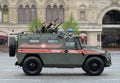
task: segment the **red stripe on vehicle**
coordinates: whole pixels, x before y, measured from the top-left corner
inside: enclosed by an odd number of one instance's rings
[[[52,51],[50,50],[45,50],[33,49],[18,49],[18,52],[25,53],[52,53]]]
[[[42,49],[18,49],[18,52],[23,53],[65,53],[65,50],[56,50]],[[91,54],[102,54],[100,52],[88,50],[67,50],[68,52],[66,53],[79,53],[79,54],[83,53],[88,55]]]
[[[101,53],[96,51],[90,50],[84,50],[83,53],[85,54],[89,54],[87,55],[92,54],[92,55],[95,54],[101,54]]]
[[[22,44],[18,47],[21,48],[59,48],[63,45],[61,44],[44,44],[46,43],[38,44],[24,44],[26,43]]]
[[[44,49],[46,50],[41,49],[43,50],[39,49],[18,49],[18,52],[23,53],[65,53],[65,50],[50,50]],[[82,53],[84,51],[82,50],[68,50],[68,53]]]

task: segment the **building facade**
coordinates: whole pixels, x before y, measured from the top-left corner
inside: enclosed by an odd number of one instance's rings
[[[104,47],[119,47],[120,43],[119,44],[120,38],[120,0],[0,0],[0,39],[6,39],[1,41],[7,41],[7,37],[8,38],[10,33],[18,33],[24,31],[28,31],[29,23],[36,17],[37,17],[42,20],[47,22],[48,23],[55,19],[55,18],[59,18],[58,22],[62,22],[67,20],[71,14],[72,13],[76,21],[78,22],[79,26],[78,30],[81,32],[80,35],[83,43],[87,45],[94,45]]]

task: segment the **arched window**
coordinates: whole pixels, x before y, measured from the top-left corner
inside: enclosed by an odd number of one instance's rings
[[[20,5],[18,9],[18,23],[23,24],[24,23],[28,24],[29,23],[36,17],[37,14],[36,11],[37,13],[35,5],[32,5],[30,9],[29,5],[26,5],[24,9],[22,5]]]
[[[85,20],[85,11],[80,11],[80,20]]]
[[[3,23],[7,23],[8,21],[8,7],[9,6],[5,5],[3,7]]]
[[[52,9],[50,5],[48,5],[46,9],[46,20],[48,25],[49,23],[57,18],[59,18],[59,22],[58,20],[56,23],[60,22],[59,23],[64,21],[64,9],[62,5],[58,8],[57,7],[55,4]]]
[[[64,21],[64,9],[62,5],[59,7],[59,23]]]
[[[58,18],[58,10],[56,5],[54,5],[53,8],[53,19],[51,20],[53,20],[57,18]]]
[[[25,23],[29,23],[30,21],[30,9],[28,5],[26,5],[25,8],[25,16],[24,17],[25,21],[24,19]]]
[[[22,5],[20,5],[18,9],[18,23],[24,23],[24,10]]]
[[[114,10],[110,10],[112,11],[107,12],[104,17],[103,20],[103,24],[120,24],[120,17],[119,19],[120,15],[120,11]]]
[[[52,10],[50,5],[48,5],[46,11],[46,21],[48,25],[52,20]]]
[[[6,5],[4,5],[2,9],[0,5],[0,23],[8,23],[8,6]]]
[[[35,5],[32,5],[31,10],[31,22],[36,16],[36,9]]]

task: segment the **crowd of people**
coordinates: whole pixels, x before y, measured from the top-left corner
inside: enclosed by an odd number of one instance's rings
[[[7,43],[7,39],[3,38],[0,38],[0,45],[6,45]]]
[[[55,22],[59,19],[58,18],[56,19],[47,25],[45,21],[44,23],[43,21],[42,26],[40,30],[37,25],[35,27],[36,31],[33,30],[33,33],[57,33],[59,28],[58,28],[62,23],[62,22],[57,25],[56,24]]]

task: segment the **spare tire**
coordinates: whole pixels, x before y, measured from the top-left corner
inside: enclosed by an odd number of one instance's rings
[[[9,55],[10,57],[14,57],[15,55],[16,48],[15,37],[10,37],[9,40]]]

